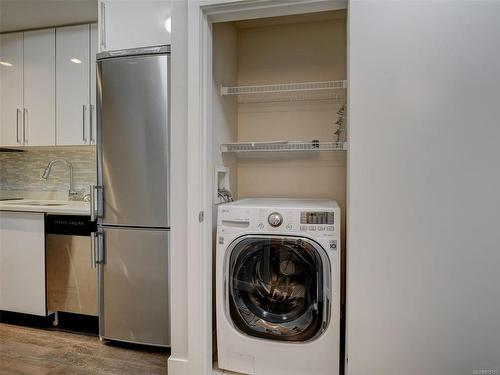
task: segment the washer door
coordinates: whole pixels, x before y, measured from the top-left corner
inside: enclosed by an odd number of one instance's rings
[[[236,328],[247,335],[268,339],[286,341],[306,341],[318,337],[325,329],[329,321],[330,264],[324,250],[315,242],[304,238],[287,236],[248,235],[238,238],[230,245],[226,257],[226,311]]]

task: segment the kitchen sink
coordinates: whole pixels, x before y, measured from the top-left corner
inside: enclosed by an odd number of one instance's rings
[[[67,204],[62,203],[29,203],[26,205],[35,206],[63,206]]]
[[[7,204],[14,205],[33,206],[61,206],[68,205],[65,203],[53,203],[47,202],[49,203],[39,202],[15,202],[11,203],[7,203]]]

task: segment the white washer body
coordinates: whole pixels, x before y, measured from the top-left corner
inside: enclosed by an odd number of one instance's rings
[[[217,226],[216,271],[216,305],[218,364],[220,369],[233,371],[245,374],[266,375],[335,375],[339,373],[340,275],[340,209],[336,201],[327,200],[266,199],[246,199],[218,206]],[[295,333],[294,329],[275,329],[280,323],[267,324],[268,315],[258,308],[275,310],[275,305],[265,302],[251,289],[257,285],[261,290],[269,291],[271,300],[287,300],[283,311],[298,311],[308,305],[303,301],[315,299],[307,298],[294,299],[294,293],[299,294],[306,289],[321,302],[309,303],[308,317],[316,315],[317,319],[304,318],[304,331],[300,333],[300,341],[286,335]],[[295,287],[291,293],[283,285],[262,289],[262,283],[249,283],[246,279],[252,279],[251,268],[246,268],[244,262],[251,263],[258,271],[269,266],[264,259],[268,256],[276,261],[273,270],[278,269],[279,279],[295,285],[294,277],[308,281],[303,284],[307,288]],[[302,277],[302,273],[312,275],[311,264],[318,264],[317,279]],[[264,271],[255,272],[272,284],[277,278],[276,274],[270,276]],[[284,251],[299,255],[283,259]],[[258,302],[247,310],[245,301]],[[303,267],[296,260],[308,258]],[[303,307],[287,310],[288,305]]]

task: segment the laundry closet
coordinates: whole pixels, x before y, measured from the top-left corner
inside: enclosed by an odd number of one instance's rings
[[[345,270],[346,206],[347,116],[347,11],[341,10],[217,23],[212,23],[212,71],[213,77],[211,114],[213,163],[213,204],[212,210],[215,260],[217,211],[218,205],[227,201],[255,198],[329,199],[337,201],[341,210],[341,269]],[[342,307],[345,299],[345,277],[340,274]]]
[[[316,198],[337,200],[342,210],[342,222],[345,222],[346,184],[346,126],[347,110],[346,105],[346,10],[333,11],[213,24],[213,105],[212,112],[215,179],[218,188],[229,190],[235,200],[252,197],[285,198]],[[221,203],[222,197],[214,197],[216,203]],[[345,244],[345,225],[342,239]]]

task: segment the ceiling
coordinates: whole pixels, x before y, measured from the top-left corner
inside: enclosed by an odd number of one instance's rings
[[[0,0],[0,32],[4,32],[33,29],[56,26],[92,22],[96,22],[98,15],[98,0]]]
[[[291,24],[310,22],[327,21],[337,19],[347,19],[347,12],[344,8],[339,10],[329,11],[283,16],[264,18],[247,20],[237,21],[235,23],[236,27],[240,29],[249,28],[253,28]]]

